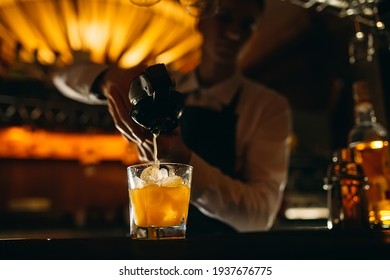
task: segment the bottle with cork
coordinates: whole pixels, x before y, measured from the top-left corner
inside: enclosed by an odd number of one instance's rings
[[[348,145],[354,152],[356,162],[362,166],[365,175],[368,179],[369,188],[367,189],[368,211],[370,227],[374,229],[381,229],[390,228],[390,163],[388,134],[386,128],[377,121],[374,108],[370,96],[370,91],[368,82],[364,80],[357,80],[353,85],[354,110],[355,116],[355,125],[350,131],[348,137]]]

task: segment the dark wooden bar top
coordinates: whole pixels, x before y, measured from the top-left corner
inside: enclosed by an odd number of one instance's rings
[[[180,240],[162,240],[156,241],[134,240],[126,236],[58,238],[4,238],[0,240],[0,259],[10,259],[14,260],[25,259],[55,259],[64,260],[85,259],[94,260],[107,259],[120,260],[135,259],[139,260],[156,259],[204,260],[211,259],[225,260],[232,259],[288,260],[339,260],[348,259],[357,260],[390,259],[390,231],[344,232],[346,231],[312,230],[288,230],[225,235],[195,236]]]

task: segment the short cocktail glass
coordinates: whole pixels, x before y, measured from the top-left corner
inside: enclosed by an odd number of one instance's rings
[[[190,197],[190,190],[192,175],[192,166],[183,164],[173,163],[152,163],[148,164],[140,164],[127,167],[129,192],[130,212],[130,234],[132,238],[137,239],[157,240],[158,239],[180,239],[185,238],[188,212]]]

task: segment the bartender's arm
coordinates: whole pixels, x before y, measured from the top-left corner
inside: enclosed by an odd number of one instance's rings
[[[119,89],[127,92],[128,93],[132,80],[139,75],[145,70],[146,66],[141,64],[133,68],[125,69],[112,65],[97,64],[90,62],[71,65],[64,68],[55,73],[52,80],[57,89],[64,95],[72,99],[83,103],[97,105],[107,104],[107,89],[111,86],[107,83],[114,84]]]

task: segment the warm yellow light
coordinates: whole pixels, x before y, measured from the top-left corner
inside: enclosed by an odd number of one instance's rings
[[[138,156],[135,144],[129,143],[119,134],[106,134],[88,133],[84,134],[51,132],[43,130],[32,130],[22,127],[9,127],[0,130],[0,157],[5,158],[27,158],[42,159],[77,160],[84,164],[90,164],[97,163],[101,161],[120,161],[127,165],[138,162]]]
[[[165,19],[153,18],[152,22],[150,27],[145,29],[140,37],[134,41],[132,45],[125,53],[119,61],[119,65],[126,67],[126,66],[131,67],[137,65],[144,60],[148,53],[153,52],[154,48],[161,44],[164,44],[164,34],[159,33],[159,28],[158,24],[160,23],[168,28],[167,24],[169,24]]]
[[[131,67],[141,62],[156,63],[156,57],[159,57],[158,61],[170,65],[186,65],[186,69],[195,67],[198,61],[193,58],[200,56],[192,54],[200,51],[201,37],[194,27],[197,19],[187,14],[181,5],[176,0],[162,0],[150,7],[142,7],[134,5],[127,0],[0,0],[0,22],[4,24],[0,26],[0,37],[2,41],[2,60],[11,65],[15,62],[15,47],[18,43],[21,47],[18,59],[28,62],[38,61],[42,64],[52,64],[56,61],[60,65],[69,64],[74,61],[76,51],[89,54],[89,60],[99,63],[116,63],[123,67]]]
[[[81,50],[82,48],[82,44],[81,39],[82,39],[79,28],[78,27],[79,24],[75,9],[72,2],[65,0],[60,0],[59,4],[62,11],[63,11],[64,17],[66,20],[64,21],[65,29],[65,33],[68,39],[70,46],[71,49],[76,50]]]
[[[372,141],[370,142],[365,142],[359,143],[354,146],[355,149],[359,151],[366,149],[380,149],[384,147],[384,146],[388,146],[388,142],[386,141]]]
[[[383,228],[390,228],[390,211],[389,206],[385,206],[387,209],[380,210],[376,212],[377,211],[370,211],[369,214],[369,219],[370,223],[374,225],[378,225],[382,227]]]
[[[383,210],[379,211],[380,213],[380,214],[382,221],[388,221],[386,222],[390,223],[390,210]]]
[[[130,2],[136,5],[141,6],[148,7],[153,5],[159,2],[161,0],[130,0]]]
[[[380,141],[374,141],[370,143],[370,147],[373,149],[380,149],[384,147],[382,146],[386,146],[386,142]]]
[[[293,220],[300,219],[304,220],[321,219],[325,219],[328,217],[329,211],[327,208],[323,207],[292,207],[285,210],[285,217],[288,219]]]
[[[156,63],[164,63],[164,61],[174,61],[178,57],[183,56],[191,52],[191,45],[196,44],[194,45],[198,44],[198,38],[194,37],[190,37],[189,39],[183,40],[171,48],[157,56],[156,59]]]

